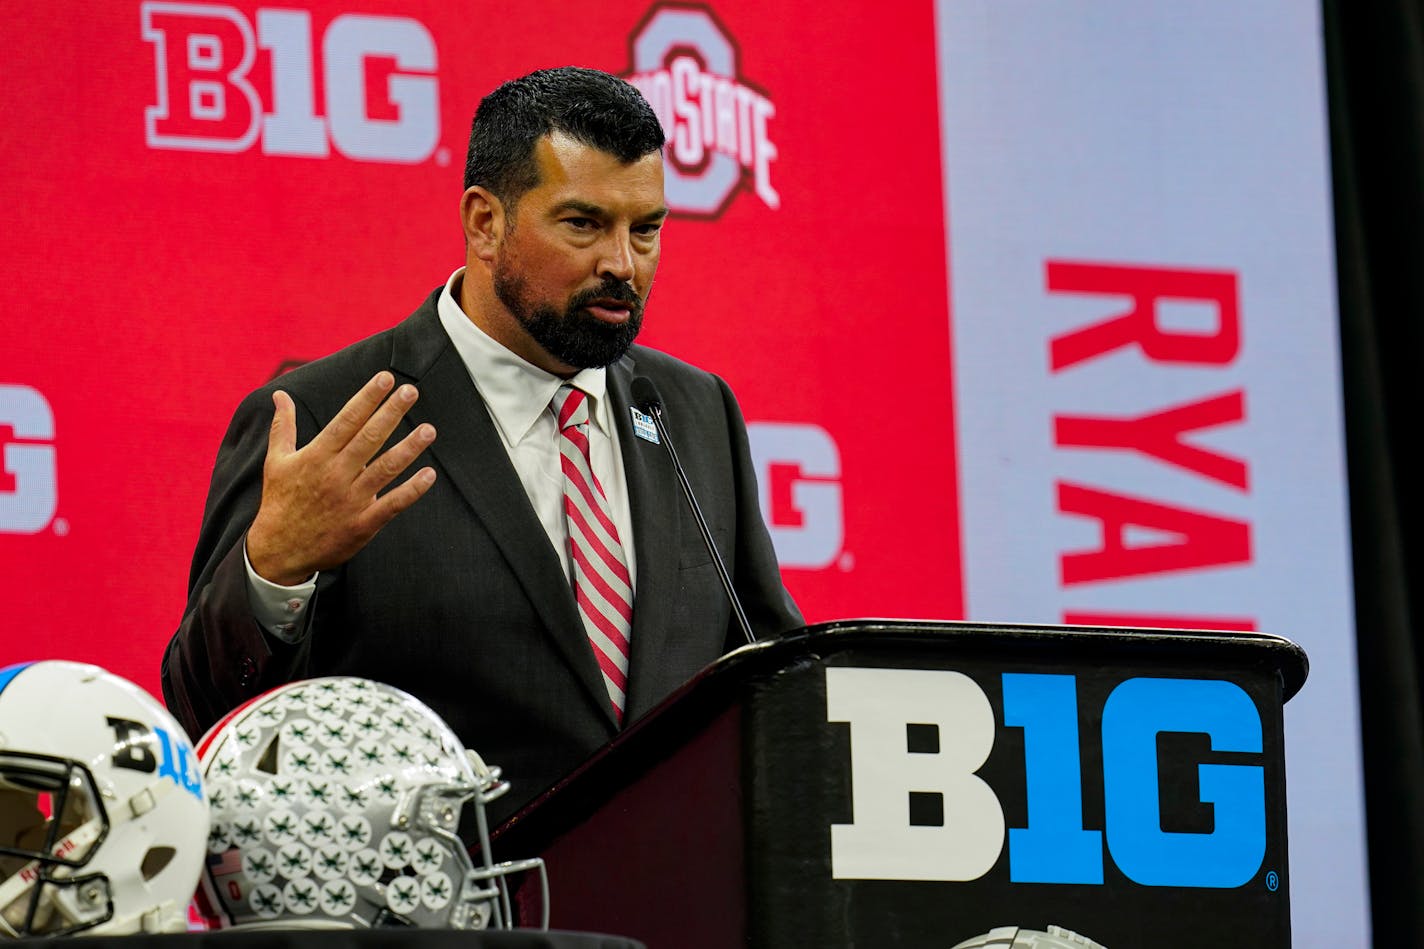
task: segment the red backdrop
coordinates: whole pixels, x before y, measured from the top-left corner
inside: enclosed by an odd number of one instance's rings
[[[810,621],[870,614],[958,618],[962,610],[932,9],[727,1],[708,6],[623,2],[489,6],[408,0],[312,0],[276,18],[255,4],[170,4],[127,1],[6,9],[7,52],[0,67],[9,98],[0,154],[11,222],[0,237],[8,277],[0,286],[7,326],[0,358],[0,397],[0,513],[0,577],[6,594],[3,662],[60,656],[97,662],[157,692],[160,652],[183,612],[188,564],[217,443],[236,401],[291,360],[309,360],[398,321],[463,260],[457,209],[467,126],[480,97],[500,82],[539,67],[576,63],[624,74],[664,72],[671,131],[685,135],[709,101],[707,131],[735,172],[725,188],[709,178],[714,159],[680,173],[721,196],[720,214],[681,213],[664,232],[663,262],[642,340],[727,377],[751,421],[820,427],[839,449],[838,467],[801,472],[790,448],[772,477],[772,524],[842,535],[823,568],[786,564],[786,579]],[[264,112],[325,120],[296,145],[257,122],[240,85],[246,80]],[[823,493],[816,509],[796,510],[802,480]],[[658,63],[635,62],[640,50],[664,51]],[[35,421],[46,403],[54,433]]]

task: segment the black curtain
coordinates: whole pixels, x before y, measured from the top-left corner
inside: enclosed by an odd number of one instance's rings
[[[1376,945],[1415,944],[1424,932],[1424,703],[1421,699],[1421,650],[1414,632],[1424,590],[1424,488],[1416,443],[1424,441],[1417,410],[1424,381],[1424,0],[1323,0],[1338,257],[1347,448],[1350,487],[1372,911]]]

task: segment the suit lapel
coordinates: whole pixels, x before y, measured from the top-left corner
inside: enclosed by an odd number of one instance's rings
[[[409,375],[420,391],[420,398],[406,416],[410,427],[429,421],[439,433],[430,450],[446,476],[490,534],[564,658],[611,724],[614,720],[607,693],[564,572],[531,505],[486,406],[469,378],[468,371],[440,324],[433,297],[397,330],[393,344],[392,368]]]
[[[630,354],[609,367],[608,383],[629,494],[637,572],[632,631],[627,716],[629,720],[647,711],[651,696],[661,696],[670,691],[660,680],[664,647],[672,633],[674,598],[678,590],[680,506],[683,502],[665,447],[637,437],[632,426],[630,390],[634,361]]]

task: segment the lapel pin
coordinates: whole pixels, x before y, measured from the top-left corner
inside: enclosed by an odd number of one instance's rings
[[[630,406],[632,421],[635,435],[639,438],[654,444],[661,444],[654,420],[643,413],[636,407]]]

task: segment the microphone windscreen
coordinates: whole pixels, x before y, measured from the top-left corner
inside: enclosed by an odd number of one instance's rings
[[[662,408],[662,401],[655,384],[645,376],[638,376],[633,379],[631,385],[631,393],[632,399],[639,409],[648,414],[654,414],[655,410]]]

